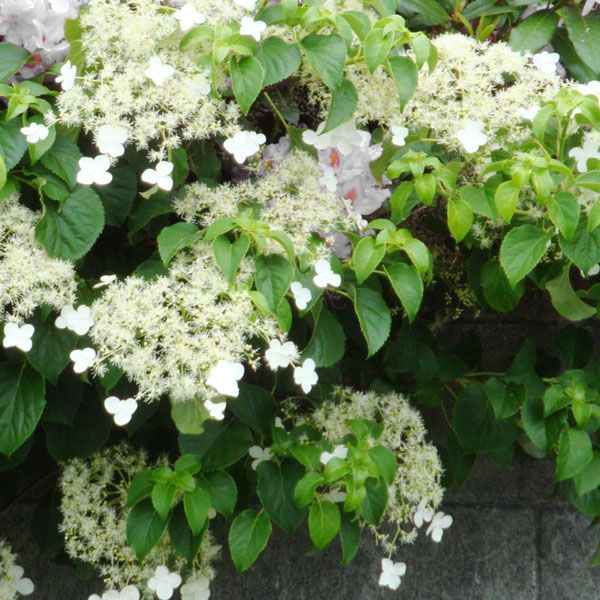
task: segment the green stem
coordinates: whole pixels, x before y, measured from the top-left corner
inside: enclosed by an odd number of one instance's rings
[[[290,128],[287,122],[271,98],[267,91],[263,91],[263,95],[270,106],[283,125],[287,132],[289,133]]]

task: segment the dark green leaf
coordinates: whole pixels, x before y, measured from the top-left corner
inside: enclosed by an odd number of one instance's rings
[[[144,500],[133,507],[129,512],[127,520],[126,531],[127,540],[134,550],[137,558],[141,561],[152,549],[159,541],[167,524],[155,511],[150,500]]]
[[[424,292],[422,279],[414,267],[405,263],[397,262],[390,265],[386,265],[384,269],[393,288],[406,312],[409,322],[413,322],[420,307]]]
[[[180,222],[162,229],[157,239],[159,253],[164,264],[167,266],[179,251],[196,243],[202,235],[197,226],[191,223],[184,222]]]
[[[316,500],[311,506],[308,519],[309,532],[311,539],[317,548],[322,549],[330,543],[339,531],[341,523],[340,511],[337,505],[332,502],[325,500]]]
[[[271,36],[261,41],[257,50],[256,57],[262,65],[265,73],[263,83],[263,87],[267,87],[275,84],[289,77],[298,70],[301,62],[301,54],[297,44],[289,44],[285,42],[280,38],[276,36]]]
[[[76,178],[79,167],[78,163],[82,155],[77,145],[64,137],[58,135],[51,149],[43,155],[40,161],[43,166],[60,178],[73,190],[77,183]]]
[[[334,129],[350,120],[355,112],[358,102],[358,96],[355,88],[350,80],[343,78],[340,86],[332,91],[331,102],[325,126],[323,132],[327,132]]]
[[[560,437],[556,468],[556,480],[559,481],[573,477],[581,473],[586,466],[592,461],[593,457],[592,445],[588,434],[584,431],[573,429],[568,429],[563,431]]]
[[[385,302],[380,294],[368,288],[356,288],[354,291],[354,304],[361,330],[367,343],[368,351],[368,357],[372,356],[382,347],[389,335],[391,327],[391,318],[389,310]]]
[[[347,49],[344,40],[337,34],[322,35],[318,34],[310,34],[301,40],[301,44],[304,49],[307,61],[312,68],[316,71],[326,85],[333,90],[339,88],[342,82],[343,70],[345,65]]]
[[[236,98],[242,110],[243,114],[247,114],[262,88],[265,75],[265,71],[260,61],[253,56],[244,56],[238,61],[232,56],[230,63],[230,70],[233,90]]]
[[[30,55],[28,51],[21,47],[7,42],[2,42],[0,45],[0,82],[8,81],[15,73],[20,70],[27,61]],[[17,28],[17,23],[12,26]]]
[[[542,10],[534,13],[528,17],[517,26],[512,29],[510,33],[509,44],[512,49],[518,52],[527,51],[534,53],[540,50],[551,40],[558,23],[558,15],[553,11]]]
[[[239,386],[240,391],[238,397],[229,400],[228,406],[232,411],[240,420],[248,425],[255,431],[261,433],[269,433],[273,425],[276,412],[277,412],[277,406],[273,397],[268,391],[261,387],[248,384],[240,383]]]
[[[211,505],[211,496],[209,492],[201,487],[196,487],[194,491],[185,492],[183,501],[184,505],[184,509],[190,529],[194,535],[198,535],[203,529],[208,517],[208,512]]]
[[[239,571],[243,571],[249,568],[256,560],[265,547],[271,534],[272,526],[268,516],[265,512],[257,513],[256,511],[248,509],[239,514],[232,524],[228,537],[230,551],[232,559],[236,567]]]
[[[106,218],[106,224],[119,227],[124,223],[131,210],[133,202],[138,190],[136,173],[131,166],[124,164],[111,169],[113,177],[111,183],[105,186],[97,186],[95,189],[103,204]]]

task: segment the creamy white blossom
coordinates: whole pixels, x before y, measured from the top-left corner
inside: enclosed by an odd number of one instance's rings
[[[600,81],[592,80],[586,83],[576,83],[575,87],[581,94],[586,95],[592,95],[596,97],[600,102]]]
[[[211,594],[209,585],[211,581],[207,578],[196,578],[194,577],[187,580],[185,584],[180,587],[181,600],[209,600]]]
[[[169,64],[163,63],[159,56],[152,56],[149,61],[149,65],[144,72],[144,74],[148,79],[152,80],[155,85],[160,86],[164,85],[168,79],[174,75],[175,71],[174,67]]]
[[[555,73],[558,62],[560,58],[559,54],[555,53],[549,53],[546,51],[535,54],[532,58],[532,62],[534,66],[544,73],[550,74]]]
[[[453,519],[451,516],[439,511],[434,514],[428,527],[425,535],[430,535],[434,542],[440,542],[442,538],[444,530],[448,528],[452,525]]]
[[[109,275],[102,275],[99,282],[93,285],[93,289],[98,289],[109,286],[109,285],[113,283],[117,280],[117,276],[113,274]]]
[[[241,20],[240,27],[240,35],[247,35],[253,37],[256,41],[260,41],[263,33],[267,29],[267,24],[261,20],[256,21],[252,18],[247,16],[243,16]]]
[[[178,20],[180,25],[181,31],[185,32],[196,26],[206,22],[206,17],[201,13],[191,4],[185,4],[183,7],[173,13],[174,18]]]
[[[90,368],[93,365],[96,358],[96,351],[92,348],[88,347],[86,348],[73,350],[70,354],[70,360],[74,363],[73,368],[74,372],[79,374],[84,372]]]
[[[98,130],[96,136],[96,145],[101,153],[115,158],[123,155],[125,151],[124,145],[128,138],[127,130],[122,127],[117,127],[109,125],[103,125]]]
[[[232,155],[238,164],[243,164],[247,158],[255,154],[260,150],[260,146],[266,142],[266,138],[264,134],[260,133],[258,134],[252,131],[240,131],[232,137],[225,140],[224,145],[225,150]]]
[[[341,276],[333,271],[328,260],[324,259],[320,259],[315,262],[314,269],[316,274],[313,278],[313,281],[316,286],[320,288],[325,288],[329,286],[334,287],[339,287],[341,283]]]
[[[361,133],[356,128],[354,122],[347,122],[330,131],[323,133],[326,123],[322,121],[316,131],[308,130],[304,131],[302,135],[303,141],[307,144],[313,146],[318,150],[323,150],[331,147],[335,148],[343,155],[348,155],[357,147],[361,145],[362,139]]]
[[[120,590],[118,590],[113,588],[103,593],[101,597],[96,594],[89,596],[88,600],[140,600],[140,593],[137,587],[133,585],[129,585]]]
[[[395,563],[391,560],[385,557],[381,562],[382,571],[379,580],[379,585],[383,587],[387,587],[392,590],[395,590],[399,588],[401,582],[401,578],[406,572],[406,564],[402,562]]]
[[[293,376],[296,384],[300,386],[304,393],[308,394],[314,385],[316,385],[318,381],[318,376],[315,370],[315,363],[313,359],[307,358],[301,366],[295,367]]]
[[[283,343],[277,339],[272,339],[268,348],[265,353],[265,357],[270,368],[275,371],[279,368],[286,368],[297,358],[298,350],[296,346],[293,342],[289,341]]]
[[[263,462],[271,460],[273,456],[269,447],[264,449],[259,446],[254,445],[250,447],[248,453],[250,457],[254,459],[251,464],[251,469],[256,470],[259,464]]]
[[[239,390],[238,381],[241,380],[244,374],[244,366],[240,363],[221,360],[210,370],[206,380],[206,384],[214,388],[218,393],[226,396],[235,397],[239,396]]]
[[[85,305],[81,305],[76,309],[71,305],[65,305],[61,310],[60,316],[55,319],[55,326],[59,329],[67,329],[81,336],[87,334],[89,330],[93,325],[94,321],[89,307]]]
[[[110,396],[105,399],[104,406],[107,412],[113,416],[114,423],[119,426],[123,426],[129,423],[138,406],[137,402],[132,398],[122,400],[115,396]]]
[[[32,347],[32,337],[35,330],[33,325],[29,324],[25,324],[21,326],[15,323],[7,323],[4,327],[4,336],[2,344],[4,348],[10,348],[14,347],[24,352],[30,351]]]
[[[226,402],[217,402],[215,403],[209,400],[204,401],[204,406],[209,413],[210,417],[216,420],[220,421],[224,419],[224,413],[226,409]]]
[[[94,158],[88,157],[84,157],[79,160],[79,170],[77,174],[77,182],[83,185],[108,185],[112,180],[112,174],[108,172],[110,165],[110,160],[106,155],[100,154]]]
[[[463,125],[463,127],[456,132],[456,137],[461,143],[464,149],[468,153],[474,153],[481,147],[486,144],[488,140],[487,136],[483,132],[484,124],[479,121],[469,121]]]
[[[236,5],[251,11],[255,10],[256,6],[256,0],[233,0]]]
[[[157,164],[155,169],[147,169],[142,173],[141,178],[144,182],[152,185],[156,185],[161,189],[165,191],[170,191],[173,186],[172,172],[174,167],[173,163],[166,161],[161,161]]]
[[[11,551],[7,543],[0,539],[0,598],[3,600],[16,600],[17,595],[28,596],[34,592],[35,587],[31,579],[24,577],[24,568],[15,563],[16,557]]]
[[[328,464],[332,458],[346,459],[348,455],[348,448],[344,445],[339,444],[335,447],[331,453],[327,451],[322,452],[320,456],[320,462],[324,465]]]
[[[434,513],[433,509],[429,506],[426,499],[422,499],[416,509],[413,516],[413,521],[416,527],[421,527],[424,523],[428,523],[432,520]]]
[[[403,146],[407,143],[405,140],[409,133],[409,129],[403,126],[396,125],[391,128],[392,136],[392,143],[397,146]]]
[[[319,182],[330,192],[335,192],[338,186],[338,182],[335,171],[332,167],[327,166],[323,168],[323,175],[319,178]]]
[[[49,129],[44,125],[33,122],[26,126],[21,128],[20,131],[22,134],[26,136],[27,142],[31,144],[35,144],[46,139],[49,134]]]
[[[182,581],[181,577],[178,573],[172,572],[164,565],[156,566],[155,575],[148,580],[148,588],[154,591],[159,599],[160,600],[168,600],[173,597],[174,590],[180,586]]]
[[[577,168],[579,172],[583,173],[588,171],[588,167],[587,163],[589,159],[593,159],[600,160],[600,142],[591,138],[586,140],[585,140],[581,147],[574,147],[569,152],[569,156],[576,160]]]
[[[298,281],[294,281],[290,286],[290,290],[294,298],[294,302],[299,310],[305,310],[312,298],[311,290],[305,287]]]
[[[62,90],[67,91],[72,89],[74,85],[77,72],[76,66],[72,65],[70,61],[67,61],[60,69],[60,75],[56,77],[56,82],[61,84]]]
[[[526,121],[532,121],[540,109],[540,105],[535,104],[527,108],[519,108],[517,112],[522,119]]]

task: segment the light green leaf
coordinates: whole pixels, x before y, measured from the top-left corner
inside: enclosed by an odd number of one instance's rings
[[[311,539],[317,548],[322,549],[330,543],[339,531],[341,523],[340,511],[337,505],[327,500],[318,500],[311,506],[308,520],[309,532]]]
[[[520,188],[511,181],[507,181],[500,184],[497,189],[495,195],[495,204],[498,212],[507,223],[510,223],[517,206],[519,198]]]
[[[238,61],[233,56],[230,61],[230,70],[233,90],[236,98],[242,110],[243,114],[247,114],[262,88],[265,75],[265,71],[260,61],[253,56],[245,56]]]
[[[346,58],[347,51],[345,42],[339,35],[335,34],[324,35],[316,34],[310,34],[301,40],[301,44],[305,51],[306,58],[309,64],[317,73],[326,85],[333,90],[337,89],[341,85]]]
[[[423,294],[423,283],[421,277],[414,267],[405,263],[397,262],[390,265],[386,265],[384,269],[392,286],[407,314],[409,322],[413,322],[422,302]]]
[[[256,57],[262,65],[264,70],[264,74],[263,87],[267,87],[275,84],[289,77],[298,70],[301,62],[301,54],[297,44],[288,44],[280,38],[276,36],[272,36],[262,40],[257,50]]]
[[[389,64],[392,75],[396,83],[399,97],[400,109],[402,111],[414,93],[417,84],[418,74],[417,68],[413,60],[406,56],[394,56],[389,58]]]
[[[323,133],[330,131],[350,120],[355,112],[358,102],[358,96],[355,88],[350,80],[343,78],[340,86],[332,91],[331,102],[325,126]]]
[[[390,52],[393,44],[394,38],[393,34],[385,35],[383,28],[376,28],[371,31],[366,38],[364,48],[365,61],[372,75],[377,68],[386,58]]]
[[[368,358],[375,354],[383,345],[389,335],[391,327],[391,317],[389,308],[380,294],[368,288],[354,288],[354,301],[355,311],[358,318],[361,330],[367,343],[368,351]]]
[[[374,237],[370,236],[365,236],[359,241],[354,249],[352,258],[354,271],[355,271],[358,283],[361,284],[370,276],[377,267],[385,255],[385,245],[377,245]]]
[[[517,52],[527,51],[534,53],[543,48],[551,39],[556,29],[558,22],[558,15],[553,11],[542,10],[532,14],[511,30],[509,40],[509,44],[512,49]]]
[[[22,47],[6,42],[0,43],[0,83],[9,80],[27,61],[30,55],[30,53]]]
[[[213,240],[213,250],[217,264],[230,282],[232,282],[240,264],[246,255],[250,246],[250,240],[248,236],[244,234],[232,243],[225,235],[219,236]]]
[[[271,521],[265,512],[258,513],[252,509],[247,509],[238,515],[232,524],[228,538],[230,551],[232,559],[236,567],[239,571],[243,571],[249,568],[256,560],[265,547],[271,534],[272,528]]]
[[[50,149],[41,157],[40,162],[44,167],[61,179],[73,190],[77,184],[76,178],[79,167],[78,163],[82,155],[77,145],[64,137],[59,135]]]
[[[584,431],[570,428],[563,431],[560,436],[556,468],[556,481],[561,481],[578,475],[593,460],[593,453],[591,441],[588,434]]]
[[[320,309],[313,312],[316,316],[315,324],[311,338],[304,350],[301,358],[313,358],[317,367],[330,367],[339,361],[343,356],[345,352],[345,345],[346,337],[343,328],[332,313],[326,308],[321,305]]]
[[[163,228],[157,238],[158,248],[159,254],[165,266],[167,266],[176,254],[182,249],[193,245],[200,239],[202,235],[197,226],[191,223],[181,222],[170,226]]]
[[[143,500],[137,504],[130,510],[127,518],[126,531],[127,540],[134,550],[137,558],[141,561],[152,549],[159,541],[166,527],[167,522],[161,518],[154,509],[151,500]]]
[[[201,487],[197,487],[192,491],[185,491],[183,500],[186,517],[191,530],[194,535],[198,535],[202,530],[207,520],[209,509],[211,505],[211,497],[208,491]]]
[[[256,271],[255,276],[256,288],[266,299],[271,310],[275,311],[288,290],[293,278],[294,273],[292,267],[284,257],[278,254],[256,255],[255,262]]]
[[[469,231],[473,223],[474,217],[473,212],[467,202],[462,197],[458,196],[453,199],[449,199],[447,206],[447,216],[448,228],[455,239],[457,243],[463,240]]]
[[[597,264],[600,262],[600,229],[595,229],[589,233],[583,221],[580,223],[575,233],[568,241],[562,235],[558,237],[560,246],[565,255],[586,274]]]
[[[596,315],[596,309],[582,301],[581,299],[572,288],[569,275],[570,271],[570,264],[567,264],[559,275],[546,283],[546,289],[550,295],[552,304],[560,315],[572,321],[578,321],[586,319]]]
[[[503,240],[500,252],[500,263],[510,283],[513,287],[535,268],[545,253],[547,244],[551,237],[549,233],[534,225],[522,225],[511,230]]]
[[[559,192],[553,197],[548,197],[548,211],[550,218],[566,239],[570,239],[574,234],[578,226],[580,214],[580,206],[576,198],[573,194],[566,192]]]

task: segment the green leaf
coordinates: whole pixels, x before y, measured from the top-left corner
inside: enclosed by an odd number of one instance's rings
[[[77,347],[77,337],[67,330],[60,330],[54,326],[54,318],[48,318],[44,321],[38,318],[32,321],[35,331],[32,340],[32,348],[27,354],[27,360],[44,378],[56,384],[58,377],[69,363],[70,359],[70,352]]]
[[[289,44],[277,36],[271,36],[261,41],[257,50],[256,57],[260,62],[264,70],[264,74],[263,87],[267,87],[275,84],[289,77],[297,71],[300,66],[301,60],[301,53],[297,44]]]
[[[563,236],[559,236],[559,244],[565,255],[586,274],[600,261],[600,229],[595,229],[589,233],[583,221],[581,221],[574,235],[567,241]]]
[[[169,264],[175,255],[182,249],[193,245],[201,238],[202,234],[196,225],[185,222],[182,222],[163,228],[157,238],[158,250],[161,258],[165,266]]]
[[[571,398],[565,394],[562,386],[555,384],[546,389],[543,396],[544,410],[544,418],[570,405],[571,403]]]
[[[237,487],[234,479],[226,472],[221,470],[217,470],[210,473],[204,474],[199,477],[197,484],[209,493],[211,501],[211,506],[218,512],[228,519],[233,513],[237,499]]]
[[[259,433],[270,433],[274,422],[275,415],[277,411],[277,405],[272,395],[268,391],[261,387],[249,384],[239,383],[239,397],[229,399],[228,406],[236,416],[240,420],[251,427],[255,431]]]
[[[293,278],[294,273],[292,267],[284,257],[278,254],[270,254],[268,255],[257,255],[255,259],[255,268],[256,266],[255,281],[257,290],[263,294],[267,301],[272,311],[275,311],[288,290]]]
[[[457,243],[463,240],[469,231],[473,223],[474,217],[473,212],[470,206],[462,197],[458,196],[448,201],[447,206],[447,216],[448,228],[455,239]]]
[[[171,404],[171,417],[178,431],[183,434],[198,434],[202,432],[204,421],[208,418],[208,413],[204,407],[202,399],[198,397],[194,397],[184,402],[178,401]]]
[[[556,468],[556,481],[561,481],[575,476],[582,472],[585,467],[592,461],[593,457],[592,445],[588,434],[584,431],[569,428],[563,431],[560,437]]]
[[[497,378],[491,377],[485,384],[485,392],[488,399],[491,402],[496,420],[502,420],[510,417],[518,411],[526,398],[526,388],[519,384],[512,382],[505,384]]]
[[[358,520],[347,513],[342,513],[340,532],[341,543],[342,547],[342,564],[345,565],[349,564],[356,555],[360,546],[360,541],[362,529]]]
[[[576,232],[580,216],[580,206],[576,198],[573,194],[566,192],[559,192],[553,197],[548,197],[548,211],[550,218],[563,235],[566,240],[570,239]]]
[[[58,135],[52,147],[41,157],[40,162],[44,167],[61,179],[73,190],[77,184],[76,178],[79,167],[78,163],[82,155],[77,145],[64,137]]]
[[[7,180],[7,172],[5,162],[3,155],[0,154],[0,190],[3,190],[6,184]]]
[[[411,23],[414,22],[420,26],[426,26],[441,25],[447,22],[450,18],[448,14],[444,8],[442,3],[435,0],[402,0],[400,7],[403,14],[405,10],[415,14],[415,17],[411,19]]]
[[[250,246],[250,238],[245,233],[232,243],[225,235],[218,236],[213,241],[213,250],[217,264],[229,281],[232,282],[240,264],[246,255]]]
[[[26,139],[20,131],[21,125],[16,121],[0,122],[0,154],[4,159],[6,171],[11,171],[19,162],[27,149],[27,143]]]
[[[495,195],[495,204],[499,214],[509,224],[516,209],[519,200],[520,188],[511,181],[507,181],[500,184],[497,189]]]
[[[534,269],[546,252],[546,246],[552,235],[533,225],[522,225],[511,230],[503,240],[500,252],[500,263],[510,283],[513,287]]]
[[[306,507],[313,500],[316,488],[320,485],[325,482],[323,475],[315,471],[310,471],[303,476],[296,484],[294,492],[294,498],[298,506],[302,508]]]
[[[392,56],[388,60],[392,75],[396,83],[399,97],[400,109],[402,111],[414,93],[417,85],[418,71],[416,66],[412,59],[405,56]]]
[[[542,10],[532,14],[511,30],[509,40],[509,44],[512,49],[517,52],[527,51],[534,53],[541,49],[549,43],[556,29],[558,22],[558,15],[553,11]]]
[[[574,185],[586,188],[596,192],[600,194],[600,170],[592,170],[577,177],[574,181]]]
[[[365,236],[359,240],[354,249],[352,258],[354,270],[356,274],[357,281],[360,285],[370,276],[377,267],[385,255],[386,250],[385,245],[377,245],[374,237],[370,236]]]
[[[596,309],[582,301],[573,289],[570,280],[570,264],[567,264],[558,276],[551,280],[546,282],[545,286],[551,298],[552,304],[560,315],[572,321],[580,321],[592,317],[596,315]]]
[[[338,35],[333,33],[328,35],[310,34],[303,38],[300,43],[304,49],[307,61],[329,88],[333,90],[339,88],[342,82],[343,72],[345,66],[347,51],[346,45],[343,39]]]
[[[136,173],[130,165],[126,164],[122,164],[110,169],[113,176],[112,182],[105,186],[96,186],[95,189],[103,204],[104,208],[107,225],[119,227],[124,223],[131,210],[138,189]]]
[[[575,478],[576,491],[579,496],[584,494],[590,492],[600,486],[600,453],[594,451],[592,460],[588,464]]]
[[[344,356],[346,337],[343,328],[332,313],[321,305],[320,309],[317,313],[314,329],[310,340],[303,352],[302,358],[312,358],[315,362],[316,367],[329,367],[335,364]]]
[[[350,80],[343,78],[340,86],[332,91],[331,102],[325,126],[323,133],[330,131],[350,120],[355,112],[358,102],[358,96],[355,88]]]
[[[588,66],[597,73],[600,72],[600,53],[597,51],[600,46],[600,22],[594,12],[586,16],[582,16],[579,9],[573,5],[561,8],[558,12],[564,18],[569,37],[579,56],[584,62]]]
[[[367,523],[376,526],[379,524],[386,508],[388,496],[388,486],[382,477],[378,480],[370,477],[365,481],[366,495],[360,507],[360,513]]]
[[[515,287],[511,285],[500,265],[497,260],[493,259],[486,262],[483,266],[481,272],[481,284],[483,288],[485,298],[489,305],[496,310],[502,312],[507,312],[513,309],[517,304],[523,295],[525,290],[525,286],[523,281],[517,283]]]
[[[155,483],[151,495],[151,499],[154,509],[162,520],[166,520],[168,516],[177,491],[177,488],[173,485],[166,483]]]
[[[389,309],[384,300],[380,294],[368,288],[356,288],[354,291],[354,305],[356,314],[358,318],[361,330],[367,343],[368,351],[368,358],[375,354],[383,345],[389,335],[391,327],[391,317]]]
[[[473,212],[494,220],[497,218],[497,214],[495,206],[488,198],[483,188],[479,188],[472,185],[466,185],[461,187],[459,191],[461,196],[469,205]]]
[[[346,20],[354,32],[361,41],[364,41],[371,28],[371,22],[366,13],[359,11],[348,11],[341,14],[341,17]]]
[[[58,210],[53,206],[47,205],[43,216],[36,226],[35,231],[35,238],[46,250],[50,256],[67,260],[77,260],[83,256],[89,251],[104,228],[104,212],[102,204],[96,193],[90,187],[79,187],[70,194]]]
[[[287,533],[293,534],[304,517],[304,511],[300,509],[294,500],[295,487],[304,474],[304,468],[294,460],[284,459],[280,465],[272,461],[262,462],[257,469],[258,475],[257,492],[262,505],[272,520]]]
[[[238,515],[231,526],[228,539],[231,556],[236,568],[241,572],[249,568],[256,560],[265,547],[271,534],[272,528],[271,522],[265,512],[258,513],[252,509],[247,509]]]
[[[45,405],[44,391],[44,381],[40,375],[25,363],[21,365],[14,363],[6,362],[0,364],[0,452],[7,456],[13,454],[33,433],[40,418]]]
[[[309,512],[308,523],[310,537],[317,548],[322,549],[330,543],[339,531],[341,523],[340,511],[337,505],[327,500],[317,500],[311,507]]]
[[[203,529],[208,517],[209,509],[211,505],[211,498],[210,493],[201,487],[197,487],[193,491],[185,492],[183,500],[185,514],[191,530],[194,535],[198,535]]]
[[[380,475],[388,485],[392,484],[394,480],[398,466],[395,454],[385,447],[381,445],[376,445],[369,448],[368,453],[371,459],[377,467]]]
[[[180,435],[179,440],[180,449],[182,453],[191,453],[197,455],[205,471],[220,469],[230,466],[246,455],[253,441],[250,431],[246,425],[237,420],[229,421],[207,421],[203,432],[198,435]]]
[[[393,34],[385,35],[383,28],[375,28],[370,32],[366,38],[364,48],[365,61],[372,75],[377,68],[387,57],[392,47],[394,40]]]
[[[152,549],[159,541],[164,531],[167,524],[165,520],[161,519],[154,509],[150,500],[144,500],[137,504],[130,510],[127,518],[126,533],[128,543],[132,546],[137,558],[141,561]]]
[[[200,547],[203,537],[203,532],[198,535],[194,536],[188,524],[186,516],[183,507],[183,503],[179,503],[175,508],[169,521],[168,530],[173,548],[190,563],[193,563]]]
[[[142,500],[150,498],[155,484],[149,478],[149,474],[151,473],[151,469],[146,469],[136,473],[128,487],[127,502],[127,507],[131,508]]]
[[[0,43],[0,82],[4,82],[12,78],[15,73],[20,70],[22,66],[26,63],[30,55],[28,51],[21,47],[8,42]]]
[[[232,56],[230,63],[230,69],[233,91],[244,115],[247,115],[252,105],[258,96],[262,87],[265,75],[265,71],[260,61],[253,56],[244,56],[238,61]]]
[[[416,269],[412,266],[405,263],[397,262],[383,267],[396,294],[400,300],[406,312],[409,322],[413,322],[420,307],[424,292],[422,279]]]

